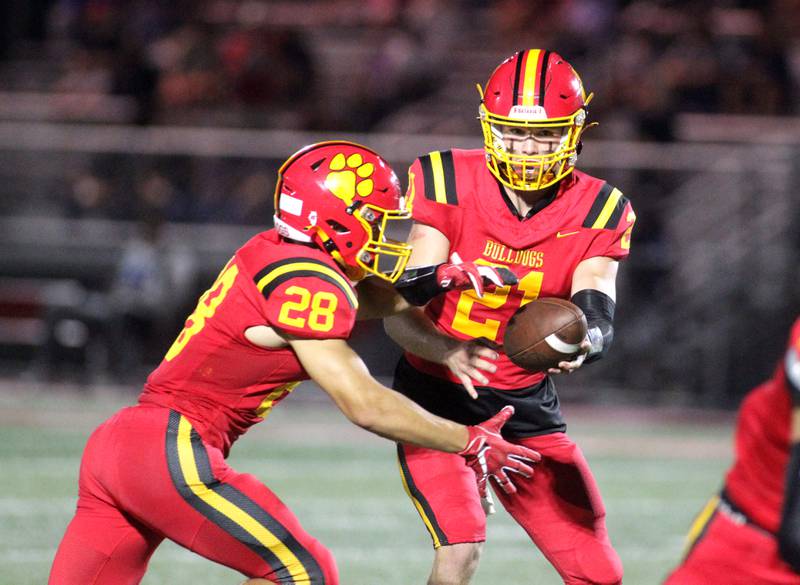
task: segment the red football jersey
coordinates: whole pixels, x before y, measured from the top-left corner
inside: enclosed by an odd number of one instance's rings
[[[790,425],[792,405],[791,392],[800,391],[800,318],[793,325],[784,361],[779,363],[772,377],[749,393],[743,402],[739,412],[735,440],[735,461],[726,478],[726,490],[732,501],[757,524],[775,533],[779,527],[784,498],[786,473],[790,447]]]
[[[432,300],[425,311],[439,329],[459,339],[485,338],[501,344],[507,321],[520,306],[539,297],[570,298],[573,273],[578,264],[585,259],[602,256],[620,260],[628,256],[635,215],[629,202],[620,191],[603,181],[576,170],[563,180],[553,201],[536,213],[526,218],[520,218],[497,181],[487,169],[484,150],[454,150],[431,153],[416,160],[409,170],[409,196],[413,202],[413,217],[417,221],[435,228],[449,238],[451,252],[457,252],[462,260],[507,267],[519,277],[518,285],[494,289],[479,299],[472,291],[450,291]],[[544,377],[543,373],[531,373],[516,366],[501,352],[496,373],[490,375],[490,386],[499,389],[516,389],[531,386]],[[407,353],[408,360],[421,371],[457,382],[446,367],[426,361]]]
[[[291,348],[267,349],[252,344],[243,334],[248,327],[265,324],[299,338],[321,339],[350,337],[358,306],[356,294],[351,284],[330,256],[315,248],[280,240],[278,233],[271,229],[254,237],[236,252],[211,287],[201,296],[196,308],[159,366],[148,378],[139,401],[144,404],[157,404],[174,409],[185,415],[207,442],[227,452],[234,440],[253,424],[261,421],[275,404],[287,396],[300,381],[309,378]]]

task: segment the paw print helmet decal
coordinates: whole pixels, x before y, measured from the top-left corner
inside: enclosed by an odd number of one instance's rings
[[[291,156],[279,169],[275,195],[275,227],[283,237],[297,241],[315,243],[334,258],[352,280],[359,280],[370,273],[393,283],[401,276],[412,250],[407,243],[390,239],[386,234],[390,221],[410,219],[410,213],[395,173],[384,159],[371,149],[347,141],[331,141],[309,145]]]

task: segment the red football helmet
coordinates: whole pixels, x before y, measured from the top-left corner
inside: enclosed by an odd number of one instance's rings
[[[586,95],[580,77],[559,54],[545,50],[531,49],[518,52],[501,63],[490,76],[484,92],[478,85],[481,101],[479,115],[483,132],[488,168],[502,183],[514,189],[527,190],[541,189],[554,184],[572,171],[576,162],[581,134],[587,127],[587,106],[593,94]],[[557,144],[551,153],[544,154],[524,154],[509,151],[503,139],[508,132],[543,132],[556,137]]]
[[[387,162],[375,152],[361,145],[344,141],[331,141],[309,145],[291,156],[279,169],[275,195],[275,226],[282,237],[304,242],[313,242],[332,256],[343,268],[351,280],[359,280],[370,273],[393,283],[401,276],[410,255],[411,248],[407,243],[388,239],[386,233],[388,221],[410,219],[410,211],[407,207],[397,176]]]

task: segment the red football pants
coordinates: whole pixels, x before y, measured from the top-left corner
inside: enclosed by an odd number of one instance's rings
[[[695,522],[690,533],[695,536],[688,553],[681,565],[667,578],[664,585],[800,585],[800,577],[779,557],[777,540],[774,536],[750,525],[735,522],[715,506],[718,498],[714,498]]]
[[[58,549],[51,572],[49,585],[127,585],[140,583],[153,552],[165,537],[209,559],[237,570],[249,577],[261,577],[279,584],[338,584],[337,568],[330,552],[302,529],[297,519],[275,494],[251,475],[238,473],[227,465],[220,450],[205,444],[186,418],[165,408],[137,406],[122,410],[95,430],[87,444],[81,464],[77,510]]]
[[[520,524],[568,585],[616,585],[622,581],[622,564],[610,542],[605,525],[605,509],[595,480],[579,447],[563,432],[513,441],[540,452],[543,460],[535,466],[534,478],[511,477],[519,491],[511,496],[496,490],[499,500],[512,517]],[[407,491],[432,537],[435,548],[458,543],[481,542],[485,540],[486,518],[481,506],[473,471],[464,462],[462,457],[409,445],[401,445],[398,450],[402,478]]]

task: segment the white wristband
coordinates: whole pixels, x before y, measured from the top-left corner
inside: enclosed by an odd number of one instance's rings
[[[604,339],[601,331],[599,327],[595,326],[588,330],[587,335],[589,341],[591,345],[591,348],[587,355],[593,355],[602,352],[604,344]]]

